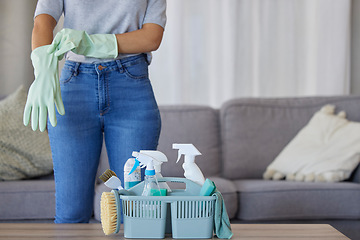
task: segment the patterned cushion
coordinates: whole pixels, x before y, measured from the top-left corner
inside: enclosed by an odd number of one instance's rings
[[[0,180],[15,180],[31,178],[51,173],[53,168],[52,163],[51,153],[48,136],[46,132],[33,132],[30,126],[26,127],[23,124],[23,112],[26,100],[27,93],[23,86],[21,86],[12,94],[0,102]]]

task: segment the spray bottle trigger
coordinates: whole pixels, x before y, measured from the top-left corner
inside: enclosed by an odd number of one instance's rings
[[[178,157],[176,163],[178,163],[181,157],[182,154],[179,150],[178,155]]]
[[[129,173],[129,175],[133,173],[139,165],[140,162],[135,158],[135,163],[133,167]]]

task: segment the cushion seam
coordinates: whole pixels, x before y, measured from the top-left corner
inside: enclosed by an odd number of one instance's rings
[[[285,192],[296,192],[313,191],[335,191],[333,190],[340,191],[349,191],[353,192],[356,191],[360,191],[360,189],[291,189],[287,190],[269,190],[265,191],[261,190],[257,191],[239,191],[237,190],[238,193],[257,193],[261,194],[264,193]]]
[[[233,105],[225,106],[222,112],[221,122],[223,122],[224,128],[224,137],[225,137],[227,118],[229,114],[229,109],[234,108],[239,108],[245,106],[255,107],[260,108],[269,108],[290,109],[295,109],[293,108],[299,109],[303,109],[311,107],[320,107],[324,105],[325,104],[334,104],[340,102],[352,101],[356,99],[360,100],[360,96],[353,96],[355,97],[350,97],[343,99],[330,99],[332,98],[323,99],[321,103],[313,103],[311,106],[310,103],[307,105],[300,105],[296,106],[290,105],[283,106],[274,104],[272,103],[268,104],[262,103],[237,103]],[[276,100],[282,100],[280,99],[273,99]],[[306,99],[304,98],[298,98],[301,99]]]
[[[55,192],[55,190],[41,191],[31,191],[31,189],[28,190],[30,191],[22,191],[6,192],[0,192],[0,195],[7,194],[11,194],[26,193],[32,193],[30,194],[36,193],[34,194],[39,193],[44,193],[51,192],[51,193]]]
[[[246,106],[254,107],[269,108],[285,108],[294,109],[292,108],[302,109],[312,107],[317,107],[322,106],[325,104],[331,104],[342,102],[357,100],[359,100],[360,102],[360,96],[345,96],[345,98],[340,98],[325,97],[325,99],[321,99],[321,102],[315,103],[308,103],[305,105],[303,104],[299,105],[295,105],[287,103],[289,105],[280,105],[280,103],[266,103],[262,102],[250,103],[235,103],[231,105],[225,107],[223,113],[227,112],[229,108],[234,108]],[[267,101],[272,100],[282,100],[286,101],[291,99],[286,98],[280,99],[282,98],[274,98],[264,99],[260,98],[255,100],[259,101],[257,100],[263,100]],[[298,97],[300,98],[293,98],[294,102],[296,100],[305,100],[306,98]],[[311,99],[311,97],[308,98]]]

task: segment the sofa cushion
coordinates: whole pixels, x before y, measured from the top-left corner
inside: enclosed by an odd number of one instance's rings
[[[217,177],[210,177],[209,179],[213,181],[215,183],[216,187],[221,193],[223,197],[228,215],[230,219],[234,218],[236,215],[238,208],[238,196],[236,186],[232,181],[223,178]]]
[[[0,182],[0,220],[33,219],[53,219],[55,215],[55,185],[54,180],[45,180],[38,179],[34,180],[10,181]]]
[[[314,115],[306,126],[297,134],[268,167],[264,175],[264,179],[272,179],[277,180],[285,178],[286,180],[328,182],[339,182],[349,178],[351,174],[358,165],[360,161],[360,122],[353,122],[346,119],[345,112],[340,111],[336,114],[334,105],[325,105]]]
[[[101,207],[100,203],[101,199],[101,196],[103,192],[110,192],[111,190],[103,184],[97,184],[95,188],[94,205],[94,216],[95,220],[100,221],[101,221]]]
[[[23,114],[27,93],[26,89],[21,85],[16,91],[0,102],[0,180],[14,180],[27,179],[48,174],[53,171],[53,166],[49,141],[47,133],[36,132],[32,131],[31,127],[25,127],[23,124]]]
[[[360,96],[340,96],[338,97],[312,97],[273,99],[267,99],[257,98],[232,100],[224,104],[220,111],[221,134],[223,146],[222,176],[229,179],[260,179],[267,166],[271,163],[282,150],[307,123],[316,111],[326,104],[333,104],[338,108],[345,111],[350,121],[360,121]]]
[[[360,219],[360,185],[356,183],[345,182],[333,183],[318,183],[296,182],[281,181],[261,180],[236,180],[235,184],[239,193],[239,209],[237,217],[243,220],[266,220],[303,219]]]
[[[219,131],[218,111],[210,107],[196,106],[164,106],[160,108],[162,127],[159,141],[158,150],[164,153],[168,158],[168,162],[162,165],[162,172],[164,176],[177,177],[183,177],[184,171],[182,167],[184,157],[177,163],[176,163],[178,151],[172,148],[172,143],[192,143],[202,154],[201,156],[197,156],[195,160],[197,164],[202,171],[205,177],[214,176],[218,175],[220,172],[220,140]]]

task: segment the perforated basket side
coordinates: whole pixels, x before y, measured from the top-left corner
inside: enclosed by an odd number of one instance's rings
[[[212,238],[213,234],[213,227],[214,207],[215,199],[211,199],[207,200],[182,200],[176,201],[171,203],[172,229],[172,238]]]
[[[123,209],[122,209],[124,217],[125,216],[136,218],[157,219],[161,219],[163,218],[162,213],[163,215],[163,211],[161,205],[161,201],[152,201],[146,200],[148,201],[136,200],[123,200],[122,205]]]
[[[166,218],[167,210],[166,203],[160,200],[154,200],[142,199],[138,197],[134,199],[122,199],[122,208],[124,220],[124,238],[165,238],[165,232]]]

